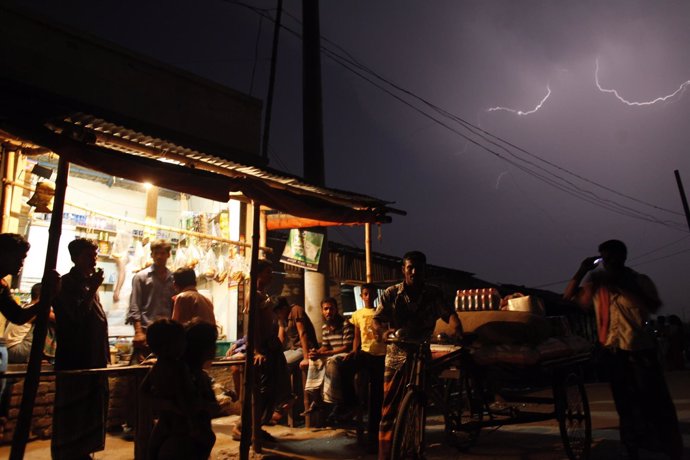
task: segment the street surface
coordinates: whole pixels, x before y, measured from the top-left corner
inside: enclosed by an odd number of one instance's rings
[[[442,426],[432,420],[427,432],[427,460],[460,458],[470,460],[504,459],[509,460],[546,460],[565,458],[556,421],[552,421],[482,430],[477,443],[469,452],[460,453],[456,450],[442,445]],[[279,442],[266,447],[262,455],[252,455],[252,458],[331,459],[376,459],[375,455],[367,454],[364,448],[358,444],[353,430],[311,429],[277,426],[266,428]],[[593,442],[591,459],[619,459],[619,450],[616,413],[607,384],[589,384],[587,388],[593,422]],[[676,406],[684,438],[685,458],[690,459],[690,370],[667,373],[667,378]],[[211,457],[216,460],[233,460],[238,458],[239,443],[232,440],[229,433],[238,416],[231,416],[213,420],[217,441]],[[95,458],[101,460],[124,460],[133,458],[133,444],[122,440],[117,437],[109,436],[107,440],[106,451],[96,454]],[[26,460],[42,460],[50,458],[50,441],[33,441],[27,447]],[[9,446],[3,446],[0,450],[0,458],[9,458]],[[663,455],[648,453],[643,459],[664,459]]]

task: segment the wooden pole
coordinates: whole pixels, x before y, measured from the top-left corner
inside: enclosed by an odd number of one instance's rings
[[[34,324],[33,340],[19,413],[11,448],[10,460],[21,460],[24,456],[25,449],[31,425],[33,409],[39,381],[50,306],[50,299],[47,291],[49,287],[46,281],[51,271],[55,270],[56,266],[62,226],[62,221],[69,166],[68,161],[60,157],[58,164],[55,195],[49,230],[49,236],[41,292],[39,313],[36,318]]]
[[[266,255],[262,248],[267,247],[267,214],[265,210],[261,210],[260,215],[260,231],[259,229],[260,234],[259,241],[260,257],[265,259]]]
[[[12,193],[12,187],[11,183],[14,179],[15,159],[16,155],[15,152],[10,151],[2,144],[2,161],[3,167],[2,176],[3,186],[2,199],[0,203],[0,209],[2,213],[1,220],[1,232],[4,233],[8,232],[10,228]]]
[[[157,213],[159,189],[158,187],[150,184],[145,184],[146,192],[145,221],[147,224],[144,229],[144,236],[149,238],[151,242],[156,239],[155,225],[157,221]]]
[[[254,444],[255,452],[261,453],[261,445],[257,442],[258,436],[256,406],[256,389],[254,383],[254,364],[253,357],[254,353],[255,313],[257,302],[257,263],[259,256],[259,241],[263,233],[265,238],[265,222],[264,226],[264,232],[261,231],[261,223],[265,217],[260,214],[260,203],[252,200],[252,231],[250,285],[247,333],[247,341],[244,382],[244,387],[241,418],[242,422],[242,431],[240,443],[240,460],[248,460],[250,441]],[[274,32],[271,62],[262,147],[262,156],[268,160],[268,146],[269,140],[276,67],[280,25],[282,13],[282,0],[278,0]]]
[[[240,444],[240,460],[249,460],[249,446],[253,443],[255,452],[261,453],[261,444],[257,441],[259,414],[255,413],[257,397],[257,389],[254,383],[254,338],[256,325],[257,291],[257,265],[259,249],[260,219],[260,204],[253,200],[252,205],[252,236],[251,259],[248,320],[247,333],[247,341],[244,383],[244,387],[241,418],[242,422],[242,428]]]
[[[682,181],[678,170],[675,170],[674,172],[679,190],[687,223],[690,230],[690,210],[687,199],[684,189]]]
[[[365,223],[365,254],[366,276],[366,282],[369,283],[373,282],[372,269],[371,242],[371,223]]]

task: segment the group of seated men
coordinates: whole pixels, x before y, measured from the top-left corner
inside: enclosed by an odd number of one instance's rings
[[[294,366],[299,362],[300,367],[308,369],[304,390],[308,393],[311,404],[305,408],[304,414],[328,409],[327,423],[334,424],[351,419],[358,402],[355,386],[355,375],[364,370],[370,381],[368,432],[374,443],[378,433],[383,393],[383,379],[386,345],[373,323],[375,310],[374,301],[377,296],[377,288],[369,283],[361,287],[361,297],[365,308],[357,310],[349,320],[340,314],[336,299],[329,297],[320,302],[323,321],[320,346],[317,346],[315,330],[303,307],[282,302],[276,311],[279,319],[279,335],[285,346],[285,355],[289,366]]]
[[[323,319],[320,345],[315,329],[304,308],[296,304],[291,305],[285,297],[273,298],[273,309],[277,323],[278,338],[283,345],[283,351],[290,373],[299,369],[307,371],[304,386],[310,401],[301,416],[317,412],[327,413],[327,424],[341,423],[351,419],[359,400],[355,389],[355,375],[364,370],[370,382],[368,430],[372,443],[376,442],[382,402],[384,363],[386,344],[373,325],[374,305],[378,289],[369,283],[361,287],[361,297],[365,308],[357,310],[349,320],[340,313],[336,299],[329,297],[320,302]],[[291,407],[290,403],[277,406],[274,420],[279,419],[284,411]],[[243,352],[241,348],[233,347],[229,353]]]

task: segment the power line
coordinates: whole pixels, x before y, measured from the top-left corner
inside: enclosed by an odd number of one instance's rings
[[[326,54],[339,64],[346,68],[374,86],[385,92],[400,102],[440,125],[460,136],[469,142],[505,161],[526,173],[570,195],[616,213],[630,217],[664,225],[673,228],[683,228],[682,224],[670,221],[662,221],[650,215],[612,201],[604,199],[589,191],[584,191],[571,182],[540,168],[545,174],[553,176],[564,181],[566,185],[561,184],[557,181],[517,163],[456,129],[412,104],[383,86],[372,80],[358,71],[347,66],[335,55],[331,54],[330,50],[325,50]],[[494,145],[519,161],[525,162],[534,166],[534,163],[525,160],[517,156],[507,148],[489,140],[488,142]],[[486,140],[482,135],[478,136]]]
[[[632,265],[633,267],[663,260],[688,252],[690,252],[690,248],[686,248],[688,249],[681,250],[668,255],[649,260],[637,263]]]
[[[649,251],[636,256],[635,257],[630,259],[630,261],[632,261],[640,259],[646,256],[657,252],[661,250],[674,245],[678,243],[687,239],[690,235],[686,235],[686,236],[668,243],[656,248]]]
[[[684,237],[661,246],[639,255],[633,258],[629,259],[631,262],[642,258],[648,255],[658,252],[663,249],[670,247],[690,237],[690,235],[684,236]],[[649,260],[628,264],[633,267],[677,256],[686,252],[690,251],[690,248],[689,248]],[[535,288],[544,288],[564,283],[570,281],[570,278],[562,280],[555,281],[535,286]]]
[[[460,123],[509,146],[548,165],[576,178],[612,193],[650,207],[676,215],[682,216],[682,213],[662,207],[623,193],[573,172],[557,164],[543,158],[502,138],[447,111],[441,108],[412,92],[403,88],[382,76],[370,68],[361,63],[350,53],[341,46],[325,37],[322,37],[323,40],[335,47],[347,56],[350,62],[358,67],[399,90],[411,96],[428,105],[434,109],[454,119]],[[299,23],[299,19],[289,13],[286,14]]]
[[[557,174],[516,154],[511,148],[527,155],[562,172],[614,194],[655,209],[675,214],[679,213],[648,203],[605,186],[586,178],[515,145],[457,116],[383,77],[358,61],[346,50],[326,38],[322,37],[325,42],[338,49],[348,57],[345,57],[322,45],[322,51],[335,62],[400,102],[480,148],[537,179],[574,197],[618,214],[662,225],[679,230],[684,230],[684,225],[675,221],[663,220],[640,210],[600,196],[593,192],[585,189]],[[461,132],[406,100],[383,85],[386,85],[423,104],[445,118],[458,124],[470,134]],[[250,9],[260,15],[273,20],[266,10],[259,9],[243,3],[230,1],[230,2]],[[301,34],[281,23],[282,28],[301,39]],[[513,158],[514,161],[481,142],[482,141],[494,146]],[[299,20],[286,11],[287,15],[300,24]],[[374,81],[372,77],[382,83]],[[528,166],[516,163],[524,163]]]
[[[357,62],[346,60],[349,64],[354,65],[385,83],[428,106],[438,113],[458,123],[474,135],[495,146],[518,160],[523,162],[544,172],[567,184],[565,187],[576,193],[589,195],[593,199],[600,202],[608,202],[610,206],[631,212],[648,221],[670,226],[679,226],[683,224],[671,221],[662,221],[651,215],[642,212],[638,210],[607,199],[602,198],[589,190],[585,190],[572,182],[530,161],[520,157],[499,142],[514,148],[570,174],[574,176],[623,196],[627,196],[570,172],[519,147],[494,135],[439,107],[412,92],[393,83]],[[426,113],[408,103],[401,98],[371,80],[360,73],[350,68],[341,61],[342,57],[325,48],[324,52],[337,62],[375,86],[421,113],[428,116]],[[463,134],[451,129],[454,132],[470,142],[506,161],[505,157],[499,155],[494,151],[481,144],[470,139]],[[639,200],[631,198],[652,207],[681,215],[673,211],[669,211],[654,205],[648,204]],[[522,169],[526,172],[534,176],[534,171]],[[439,123],[446,128],[450,129],[446,124]],[[632,217],[637,217],[630,214],[623,214]],[[430,118],[438,123],[433,117]],[[609,207],[607,209],[614,210]]]

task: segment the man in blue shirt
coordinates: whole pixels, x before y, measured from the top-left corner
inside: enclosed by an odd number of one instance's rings
[[[157,318],[171,318],[173,302],[172,298],[175,294],[172,273],[165,267],[171,252],[171,244],[164,240],[157,240],[151,243],[151,255],[153,262],[151,266],[138,272],[132,279],[132,289],[126,323],[134,326],[133,350],[132,363],[141,362],[149,352],[146,346],[146,327]]]
[[[134,328],[133,349],[130,364],[140,364],[151,353],[146,343],[146,329],[154,321],[159,318],[172,318],[173,297],[175,293],[172,272],[165,267],[171,254],[171,244],[165,240],[155,240],[150,245],[153,264],[137,273],[132,280],[132,290],[126,320],[126,324],[132,324]],[[134,440],[133,426],[136,413],[131,407],[126,416],[126,422],[123,426],[123,437],[127,440]],[[133,396],[137,390],[131,381],[125,391]]]

